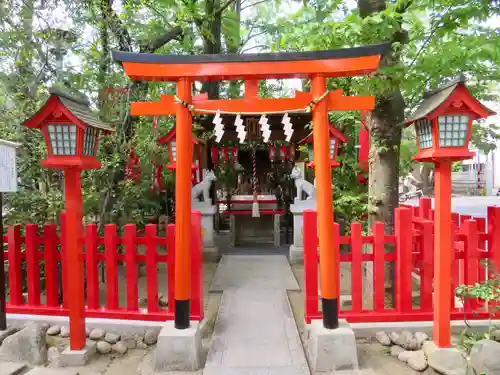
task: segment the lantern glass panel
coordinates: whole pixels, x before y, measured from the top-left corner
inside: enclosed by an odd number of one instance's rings
[[[171,144],[171,158],[172,158],[171,162],[176,162],[176,141],[172,141]]]
[[[463,115],[448,115],[444,116],[439,116],[438,120],[439,130],[439,142],[441,147],[457,147],[464,146],[466,141],[469,121],[469,116]]]
[[[416,126],[419,137],[419,141],[420,149],[432,148],[433,139],[432,136],[432,122],[426,119],[421,119],[416,121]]]
[[[76,155],[76,148],[77,128],[75,124],[49,124],[48,127],[49,142],[52,152],[53,156],[70,155]]]
[[[336,139],[334,138],[330,138],[330,144],[329,148],[330,154],[330,159],[333,160],[335,151],[335,147]]]
[[[309,142],[308,147],[309,161],[313,161],[314,159],[314,154],[313,145],[310,143]]]
[[[99,130],[96,128],[91,127],[87,127],[84,132],[84,134],[83,155],[88,156],[95,156],[97,150],[96,143],[98,138]]]

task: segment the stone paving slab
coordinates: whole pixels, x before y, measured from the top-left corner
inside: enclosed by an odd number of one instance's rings
[[[25,375],[99,375],[99,373],[95,372],[88,371],[80,369],[64,368],[56,369],[52,368],[36,367],[26,373]]]
[[[0,361],[0,375],[16,375],[21,373],[26,367],[26,365],[22,363],[12,362],[4,362]]]
[[[211,290],[223,290],[222,297],[211,345],[203,375],[309,375],[310,373],[286,291],[288,289],[298,289],[298,285],[285,256],[260,256],[228,255],[223,257],[215,276]]]
[[[222,291],[228,288],[238,288],[247,287],[261,289],[296,290],[301,290],[285,255],[224,255],[219,263],[218,267],[210,288],[210,292]]]

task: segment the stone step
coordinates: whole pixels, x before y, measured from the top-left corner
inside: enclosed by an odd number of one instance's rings
[[[78,369],[64,368],[59,369],[51,368],[39,367],[35,367],[26,373],[25,375],[100,375],[96,372],[87,371],[82,372],[82,368]]]
[[[6,362],[0,361],[0,375],[16,375],[20,374],[25,370],[27,366],[26,365],[22,363],[12,362]]]

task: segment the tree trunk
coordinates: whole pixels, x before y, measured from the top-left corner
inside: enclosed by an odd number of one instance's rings
[[[229,54],[236,54],[240,52],[240,46],[241,40],[240,31],[240,27],[237,27],[234,35],[225,35],[227,50]],[[232,80],[229,84],[228,94],[230,98],[238,98],[240,95],[240,82],[236,80]],[[240,26],[241,20],[241,0],[236,0],[234,4],[234,8],[235,14],[234,20],[231,21]]]
[[[404,113],[405,105],[403,96],[400,89],[400,83],[388,77],[392,89],[377,96],[375,107],[368,117],[367,122],[370,134],[369,181],[369,199],[368,206],[369,222],[381,221],[385,223],[386,233],[392,234],[394,230],[394,211],[399,205],[398,196],[400,146],[402,134],[401,124],[404,119]],[[358,0],[358,7],[362,18],[386,9],[386,4],[384,0]],[[385,271],[386,288],[393,292],[394,264],[389,263]],[[400,58],[393,51],[389,51],[382,60],[381,66],[389,67],[395,65]],[[401,30],[396,30],[389,42],[405,42],[406,34]],[[398,11],[403,13],[412,2],[403,3]],[[387,246],[386,251],[393,251],[393,246]],[[366,277],[371,278],[371,272],[367,272]]]
[[[202,31],[203,43],[203,54],[217,54],[221,53],[221,33],[222,15],[219,11],[220,7],[220,0],[207,0],[205,6],[206,19],[202,22],[202,26],[208,33]],[[203,82],[201,92],[203,93],[207,93],[209,99],[218,99],[219,95],[220,82],[216,81],[208,81]]]

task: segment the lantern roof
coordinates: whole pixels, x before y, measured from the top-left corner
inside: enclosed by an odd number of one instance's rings
[[[458,79],[452,81],[434,90],[424,93],[423,100],[419,107],[417,109],[410,117],[405,120],[404,124],[409,125],[418,120],[425,118],[430,120],[440,114],[438,110],[444,106],[455,105],[455,102],[463,102],[467,108],[471,113],[476,114],[478,118],[483,118],[495,114],[495,112],[487,108],[471,95],[465,85],[466,79],[462,74]]]
[[[342,132],[337,129],[330,123],[329,124],[329,132],[333,137],[337,139],[341,142],[343,143],[347,141],[347,139]],[[312,143],[313,141],[313,132],[311,131],[309,135],[301,140],[298,144],[303,144]]]
[[[53,87],[49,89],[50,96],[46,103],[32,117],[25,121],[24,125],[30,128],[40,128],[43,122],[52,115],[54,111],[59,110],[71,121],[80,127],[85,127],[89,126],[95,128],[108,132],[114,131],[114,129],[99,119],[97,114],[90,108],[90,103],[87,97],[81,93],[75,90],[64,89],[60,87]]]
[[[159,138],[157,141],[158,144],[165,144],[174,140],[175,140],[176,136],[176,126],[175,126],[164,136]],[[204,143],[201,140],[193,135],[192,136],[192,140],[193,144],[199,144],[200,142]]]

